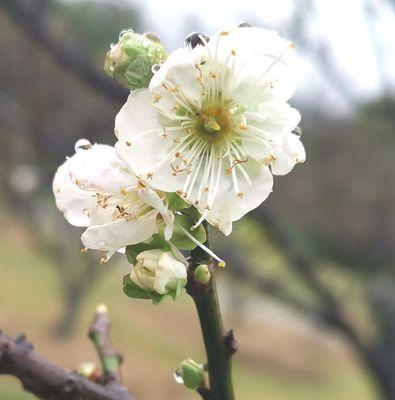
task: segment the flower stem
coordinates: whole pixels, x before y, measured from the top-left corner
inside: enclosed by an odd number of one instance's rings
[[[215,278],[213,271],[212,258],[200,248],[196,248],[191,254],[188,282],[188,292],[193,298],[198,314],[204,342],[207,358],[207,366],[209,378],[209,397],[204,397],[213,400],[234,400],[233,386],[231,372],[231,358],[236,350],[236,346],[233,335],[233,331],[226,332],[223,325],[218,299]],[[194,270],[200,264],[207,264],[211,272],[211,278],[207,285],[203,285],[194,280]],[[205,244],[208,248],[210,244],[209,235],[209,226],[205,226],[208,238]]]

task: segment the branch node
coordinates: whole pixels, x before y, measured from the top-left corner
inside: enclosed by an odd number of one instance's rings
[[[224,339],[225,347],[229,354],[232,355],[236,353],[238,349],[237,343],[235,338],[233,329],[230,329],[224,337]]]
[[[19,346],[20,350],[25,354],[26,354],[33,350],[33,345],[27,339],[26,335],[24,333],[20,333],[22,334],[17,335],[14,342],[15,342],[15,344]]]
[[[75,377],[73,373],[70,373],[62,389],[63,393],[67,395],[75,394],[77,392],[76,388]]]

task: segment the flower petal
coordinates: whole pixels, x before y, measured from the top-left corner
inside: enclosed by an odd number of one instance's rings
[[[187,277],[186,268],[184,264],[180,262],[175,259],[171,252],[165,252],[160,256],[158,267],[156,271],[156,276],[154,289],[159,293],[164,294],[169,290],[166,288],[174,288],[179,280],[180,279],[184,279]]]
[[[89,226],[90,222],[90,210],[93,210],[96,206],[96,200],[92,193],[85,191],[72,182],[70,178],[67,161],[59,167],[55,175],[53,183],[53,191],[55,195],[56,206],[64,215],[64,216],[71,225],[83,227],[85,226]]]
[[[144,217],[132,220],[127,220],[123,219],[112,221],[102,225],[91,226],[84,232],[81,238],[82,242],[87,248],[108,251],[115,251],[128,245],[136,244],[144,241],[150,238],[153,234],[158,233],[158,228],[156,222],[157,214],[153,213],[150,217]]]
[[[225,235],[229,235],[232,230],[232,222],[240,219],[247,213],[257,207],[268,197],[272,190],[273,182],[273,178],[269,168],[251,159],[243,166],[248,174],[251,181],[251,185],[244,179],[240,178],[238,183],[240,192],[236,195],[231,178],[228,174],[224,178],[227,182],[227,188],[218,193],[217,197],[206,217],[207,221],[211,224],[218,227]]]
[[[142,200],[147,204],[156,209],[161,215],[165,223],[164,236],[166,240],[170,240],[172,236],[173,232],[174,215],[172,211],[168,210],[163,201],[160,197],[153,189],[144,188],[139,190],[139,195]]]
[[[101,144],[95,144],[89,149],[79,149],[74,156],[69,159],[67,163],[71,180],[83,189],[99,192],[108,193],[117,193],[126,188],[135,188],[137,185],[137,179],[131,172],[126,165],[117,155],[114,147]]]
[[[182,185],[183,179],[178,175],[174,175],[170,165],[171,155],[176,144],[185,133],[184,129],[177,127],[174,131],[170,128],[167,129],[160,124],[157,119],[157,112],[151,104],[150,98],[150,94],[148,90],[140,90],[131,93],[126,103],[119,112],[116,119],[116,129],[119,139],[115,146],[118,154],[130,167],[139,178],[145,180],[152,186],[160,190],[171,192],[178,190]]]
[[[244,80],[251,81],[255,81],[255,86],[266,86],[276,97],[287,101],[295,91],[298,78],[298,74],[299,64],[296,58],[293,44],[283,39],[276,31],[254,27],[241,27],[221,31],[212,36],[208,44],[209,49],[214,58],[225,65],[230,56],[233,63],[234,61],[235,75],[241,84]]]
[[[274,155],[275,159],[271,165],[271,170],[274,175],[286,175],[292,170],[296,163],[302,163],[305,161],[306,155],[304,147],[302,143],[300,142],[299,137],[291,133],[286,138],[283,145],[274,147]]]

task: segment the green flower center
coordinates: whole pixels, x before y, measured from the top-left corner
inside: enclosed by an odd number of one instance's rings
[[[215,104],[203,107],[200,111],[196,112],[194,119],[194,124],[193,128],[195,133],[202,139],[212,144],[221,143],[232,138],[233,136],[237,134],[237,125],[234,113],[227,105],[221,104]]]

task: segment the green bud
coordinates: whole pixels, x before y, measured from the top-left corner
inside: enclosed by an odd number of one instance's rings
[[[202,264],[198,266],[197,267],[194,272],[194,280],[204,285],[207,285],[211,278],[211,274],[209,269],[207,265],[203,264]]]
[[[120,33],[118,44],[112,44],[110,51],[107,54],[105,62],[104,70],[110,77],[114,78],[129,89],[135,89],[148,87],[150,81],[153,75],[153,67],[162,62],[167,58],[167,54],[159,39],[154,34],[136,34],[131,29]]]
[[[177,382],[183,384],[188,388],[195,390],[202,385],[204,381],[205,373],[203,365],[197,363],[191,359],[187,359],[182,362],[178,368],[175,373],[175,378]]]

